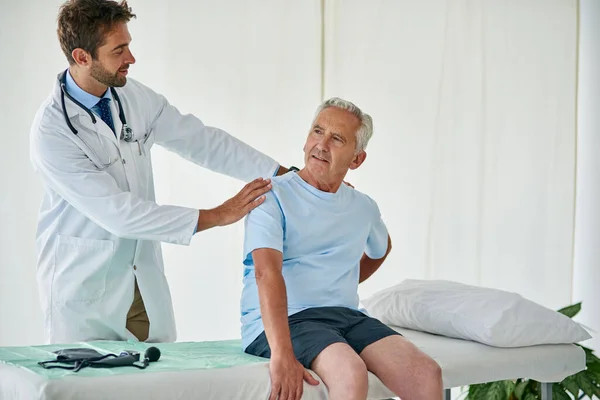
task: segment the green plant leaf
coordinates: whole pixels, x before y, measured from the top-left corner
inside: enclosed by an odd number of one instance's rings
[[[541,386],[540,382],[530,379],[530,384],[527,386],[526,391],[536,396],[536,398],[540,396]]]
[[[594,395],[600,398],[600,380],[598,376],[588,371],[582,371],[582,373],[586,375],[592,385],[594,389]]]
[[[563,308],[559,310],[558,311],[558,312],[563,314],[570,318],[572,318],[580,312],[581,308],[581,302],[574,304]]]
[[[589,376],[583,371],[576,374],[575,377],[580,387],[587,396],[591,398],[598,392],[598,387]]]
[[[478,393],[474,400],[482,400],[488,398],[490,398],[491,394],[494,390],[494,386],[493,383],[490,383],[485,386],[484,385]]]
[[[531,393],[526,393],[523,399],[524,400],[538,400],[537,396]]]
[[[579,345],[584,351],[586,355],[586,362],[589,358],[590,361],[595,360],[598,358],[593,354],[593,350],[587,347],[580,345]]]
[[[598,374],[600,374],[600,362],[594,361],[596,360],[591,360],[591,361],[586,363],[587,369],[589,371]]]
[[[569,396],[561,386],[557,384],[553,384],[552,386],[552,390],[553,400],[571,400],[570,396]]]
[[[484,384],[470,385],[466,400],[508,400],[510,397],[515,387],[514,382],[506,380],[508,381],[500,381],[485,383]]]
[[[510,396],[514,389],[514,382],[506,380],[502,381],[494,382],[490,390],[488,400],[509,400]]]
[[[482,400],[487,398],[491,395],[489,393],[493,390],[493,386],[492,383],[487,383],[489,384],[484,384],[479,387],[479,390],[476,390],[473,396],[472,400]]]
[[[525,391],[525,389],[529,383],[529,381],[528,380],[524,380],[519,382],[518,382],[515,387],[514,394],[517,400],[523,400]]]
[[[594,354],[592,350],[583,346],[579,346],[582,347],[585,352],[586,356],[586,365],[588,369],[592,369],[596,372],[600,372],[600,359]]]
[[[588,370],[583,371],[595,384],[600,385],[600,373],[588,369]]]
[[[570,376],[566,378],[560,384],[567,390],[577,399],[579,395],[580,391],[580,388],[574,376]]]
[[[539,382],[536,381],[531,379],[525,379],[524,382],[527,382],[526,383],[523,389],[523,393],[521,399],[521,400],[530,399],[531,399],[533,395],[533,399],[539,399],[540,393],[540,386]]]
[[[481,384],[477,384],[471,385],[470,384],[467,395],[464,400],[475,400],[484,399],[487,394],[491,385],[491,383],[485,383]]]

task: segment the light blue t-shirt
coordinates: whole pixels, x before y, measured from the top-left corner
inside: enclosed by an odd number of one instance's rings
[[[243,291],[241,301],[242,345],[244,349],[256,339],[264,330],[260,312],[259,300],[252,254],[253,249],[270,248],[283,252],[283,274],[287,292],[288,316],[312,307],[338,306],[357,310],[359,305],[358,289],[360,262],[363,253],[374,259],[383,257],[387,251],[388,233],[376,203],[368,196],[343,184],[336,193],[323,192],[310,185],[294,172],[289,172],[282,176],[272,178],[273,189],[267,193],[265,202],[249,213],[245,220],[244,263]]]

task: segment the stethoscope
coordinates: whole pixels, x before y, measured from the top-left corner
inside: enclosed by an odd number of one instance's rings
[[[116,162],[118,158],[113,160],[104,147],[104,145],[97,132],[98,138],[105,154],[108,159],[108,163],[103,163],[90,145],[80,136],[75,128],[70,121],[66,111],[65,100],[65,96],[85,111],[90,117],[95,125],[96,123],[96,118],[93,113],[89,109],[74,98],[66,91],[66,70],[59,78],[61,90],[61,102],[63,115],[68,126],[73,134],[77,135],[94,154],[98,160],[98,162],[103,169],[107,168]],[[111,87],[111,93],[118,106],[119,112],[119,118],[122,124],[121,134],[121,138],[127,142],[133,142],[134,135],[132,130],[127,123],[122,103],[115,89]],[[142,152],[140,147],[140,149],[140,155]]]
[[[72,132],[77,136],[78,131],[74,128],[69,119],[66,110],[64,97],[65,95],[73,102],[83,109],[91,118],[93,123],[96,124],[96,118],[93,113],[89,109],[79,102],[68,93],[66,89],[66,70],[60,78],[62,111],[66,122]],[[133,142],[133,130],[128,126],[121,101],[114,87],[110,87],[110,91],[118,106],[119,112],[119,118],[122,124],[121,138],[127,142]]]

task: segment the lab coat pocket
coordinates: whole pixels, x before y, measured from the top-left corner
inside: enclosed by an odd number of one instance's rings
[[[137,143],[138,148],[138,152],[140,156],[144,156],[146,159],[148,155],[149,156],[150,151],[154,142],[154,134],[151,132],[153,131],[149,131],[144,133],[136,143]]]
[[[151,148],[154,143],[155,139],[154,134],[152,130],[147,130],[149,131],[145,132],[142,138],[142,141],[145,146],[146,144],[146,148],[149,149]]]
[[[106,279],[114,254],[114,242],[110,240],[87,239],[63,235],[59,235],[58,240],[55,263],[55,269],[52,284],[52,298],[61,302],[79,301],[77,302],[99,300],[104,294],[106,289]]]

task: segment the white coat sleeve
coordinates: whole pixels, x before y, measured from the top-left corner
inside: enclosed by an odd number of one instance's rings
[[[165,97],[146,88],[151,94],[150,100],[154,114],[152,118],[151,133],[155,135],[155,142],[169,150],[198,165],[219,173],[247,182],[251,181],[259,177],[268,178],[274,176],[279,166],[278,162],[224,131],[214,127],[205,126],[201,120],[193,115],[189,114],[182,115],[175,107],[168,103]]]
[[[99,171],[76,144],[66,136],[45,129],[32,136],[31,149],[31,157],[34,168],[40,175],[43,183],[55,191],[71,205],[88,218],[104,229],[119,237],[142,240],[153,240],[186,245],[190,243],[198,218],[199,210],[177,206],[161,205],[140,198],[130,192],[121,190],[112,176],[105,171]]]

